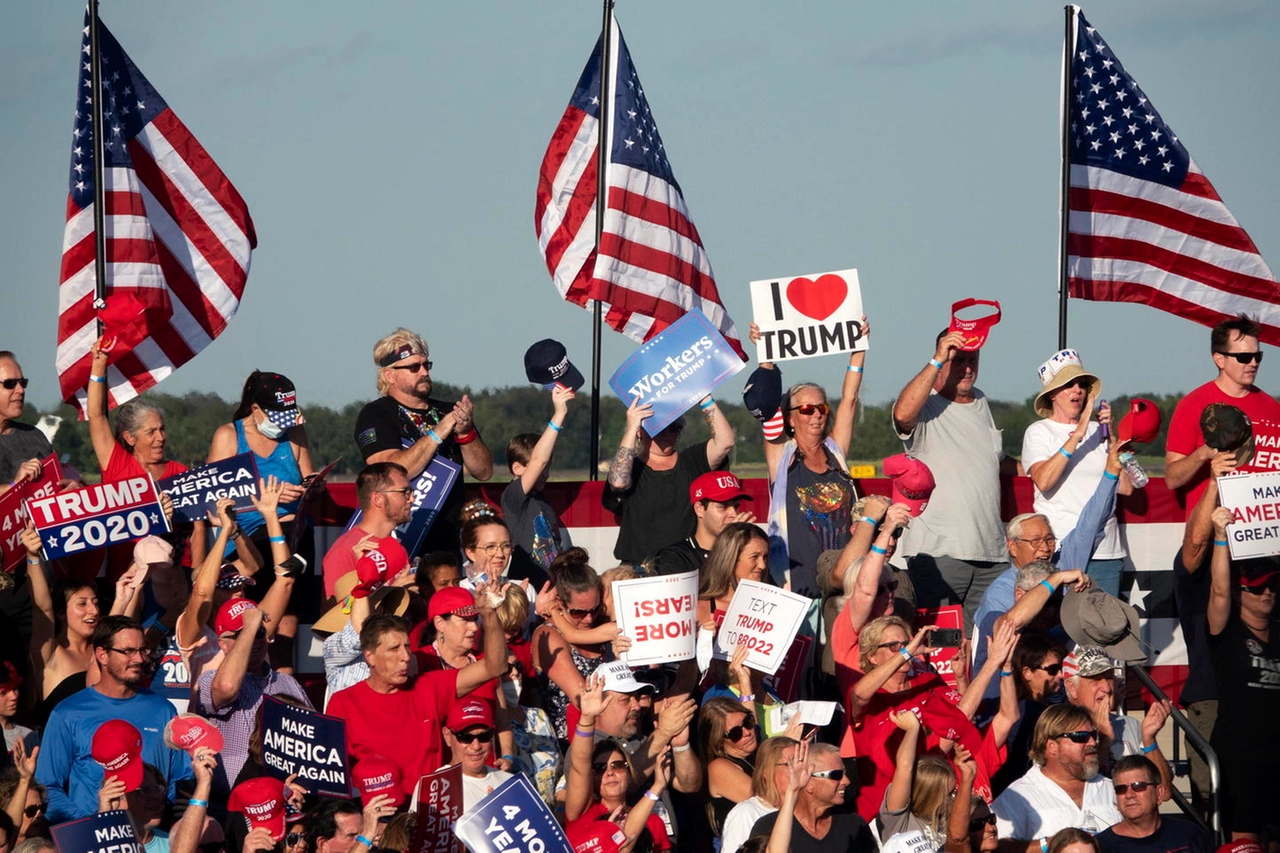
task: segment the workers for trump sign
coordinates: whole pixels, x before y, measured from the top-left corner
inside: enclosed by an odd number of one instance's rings
[[[258,490],[258,471],[253,452],[247,452],[163,479],[156,484],[159,490],[170,495],[173,502],[175,520],[192,522],[204,519],[206,512],[215,512],[218,500],[232,498],[236,510],[252,509]]]
[[[804,596],[769,585],[749,580],[741,580],[738,585],[718,632],[713,657],[728,660],[739,642],[745,643],[749,651],[745,662],[746,666],[772,676],[783,663],[812,602]]]
[[[757,353],[759,362],[776,362],[869,349],[869,339],[862,334],[860,321],[864,312],[856,268],[833,272],[776,278],[750,282],[754,320],[760,331]]]
[[[698,586],[698,571],[672,575],[664,575],[612,582],[612,595],[619,630],[632,641],[632,646],[620,657],[632,667],[694,659],[697,634],[696,609]]]
[[[1232,511],[1235,521],[1226,528],[1231,559],[1242,559],[1280,554],[1280,473],[1231,474],[1217,479],[1222,505]]]
[[[653,405],[653,415],[642,423],[649,436],[655,436],[724,381],[742,369],[744,363],[720,333],[700,311],[693,310],[650,339],[626,360],[610,378],[609,385],[626,406],[634,401]]]
[[[42,537],[46,557],[51,560],[141,538],[154,533],[167,533],[171,529],[160,504],[158,492],[150,476],[138,476],[112,483],[70,490],[47,496],[27,499],[25,505],[29,517]]]
[[[35,482],[27,480],[16,484],[0,497],[0,568],[6,572],[11,572],[23,561],[27,552],[20,539],[28,518],[24,503],[29,499],[36,499],[53,496],[62,477],[61,467],[56,455],[52,453],[41,461],[41,475]]]
[[[342,719],[287,704],[267,695],[262,703],[261,746],[262,761],[267,775],[283,779],[297,773],[298,782],[312,792],[327,796],[350,797],[350,786],[347,773],[347,749],[345,723]]]

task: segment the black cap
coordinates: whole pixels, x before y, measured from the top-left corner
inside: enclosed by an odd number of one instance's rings
[[[777,413],[782,403],[782,385],[781,370],[758,367],[748,379],[743,391],[743,404],[756,419],[762,422],[767,421]]]
[[[1218,403],[1211,403],[1204,408],[1201,415],[1200,424],[1205,443],[1215,450],[1235,452],[1238,464],[1247,464],[1253,457],[1253,435],[1251,422],[1247,415],[1239,408],[1228,404]]]
[[[552,339],[544,339],[530,346],[524,356],[525,371],[529,381],[549,389],[560,383],[576,392],[584,383],[583,376],[568,358],[566,349],[563,344]]]

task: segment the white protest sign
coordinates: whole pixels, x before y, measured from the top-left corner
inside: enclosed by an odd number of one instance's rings
[[[739,583],[717,634],[714,655],[716,659],[728,660],[740,639],[750,649],[745,664],[752,669],[771,675],[779,668],[812,602],[807,597],[754,581],[744,580]]]
[[[774,362],[869,349],[869,339],[862,335],[860,324],[863,308],[857,269],[847,269],[833,272],[783,277],[750,282],[754,320],[760,330],[761,338],[757,345],[758,360]]]
[[[697,571],[673,575],[664,575],[612,582],[612,594],[619,630],[632,641],[632,647],[620,657],[632,667],[694,659],[697,633],[695,615],[699,580]]]
[[[1243,559],[1280,554],[1280,473],[1231,474],[1217,479],[1222,505],[1231,510],[1235,520],[1227,529],[1229,548],[1232,559]]]
[[[787,728],[793,721],[818,726],[827,726],[833,718],[837,703],[828,701],[800,701],[782,705],[774,705],[769,708],[769,731],[780,732]]]

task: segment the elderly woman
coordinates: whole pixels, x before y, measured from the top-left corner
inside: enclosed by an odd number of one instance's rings
[[[117,409],[114,431],[108,417],[107,384],[106,377],[109,355],[114,339],[103,338],[94,343],[87,396],[86,411],[92,445],[105,483],[112,483],[145,474],[159,480],[188,470],[186,465],[165,459],[166,437],[164,414],[158,407],[139,398],[129,400]]]
[[[1104,403],[1099,410],[1097,422],[1091,420],[1094,403],[1100,394],[1102,382],[1095,375],[1085,370],[1076,351],[1068,349],[1057,352],[1038,369],[1042,387],[1034,402],[1034,411],[1042,418],[1028,426],[1024,434],[1021,459],[1035,487],[1034,510],[1045,516],[1059,541],[1075,528],[1084,506],[1096,490],[1107,464],[1108,444],[1106,432],[1111,422],[1111,409]],[[1113,596],[1119,597],[1120,577],[1125,555],[1114,513],[1106,521],[1103,537],[1089,561],[1086,570],[1098,585]],[[1133,488],[1122,472],[1117,492],[1122,495],[1131,493]]]
[[[770,571],[779,583],[785,582],[788,589],[820,602],[821,592],[817,576],[817,560],[824,550],[842,548],[848,539],[852,506],[857,498],[845,458],[853,436],[856,410],[866,352],[851,352],[833,419],[825,390],[815,383],[797,383],[781,397],[782,435],[766,438],[764,447],[771,488],[770,514],[768,528],[770,540]],[[768,377],[764,373],[777,370],[772,363],[762,362],[748,387],[781,382],[780,376]],[[863,316],[861,328],[863,337],[869,336],[869,325]],[[752,323],[751,340],[760,340],[759,328]]]

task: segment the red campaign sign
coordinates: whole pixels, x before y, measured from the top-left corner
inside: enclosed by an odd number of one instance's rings
[[[960,629],[963,637],[963,605],[947,605],[933,608],[922,608],[918,610],[917,628],[928,626],[947,629]],[[944,647],[929,657],[929,661],[935,670],[950,687],[956,687],[956,678],[952,668],[952,661],[958,653],[959,649],[955,647]]]
[[[794,701],[798,693],[802,676],[809,660],[810,648],[813,643],[813,638],[805,635],[797,635],[785,655],[775,675],[766,675],[763,683],[785,703]]]
[[[18,484],[0,496],[0,559],[3,563],[3,571],[12,572],[24,559],[27,552],[20,539],[21,533],[26,526],[27,518],[25,500],[48,497],[54,494],[58,484],[62,479],[62,470],[56,454],[51,454],[42,461],[42,471],[40,479],[34,483],[28,481]]]
[[[453,832],[453,825],[461,816],[463,809],[463,798],[461,764],[449,766],[423,776],[419,781],[415,798],[417,802],[415,826],[409,853],[462,853],[463,849]]]
[[[26,500],[25,507],[43,541],[46,559],[52,559],[138,539],[155,532],[168,532],[169,528],[154,482],[149,476],[139,476],[108,484],[102,484]]]

